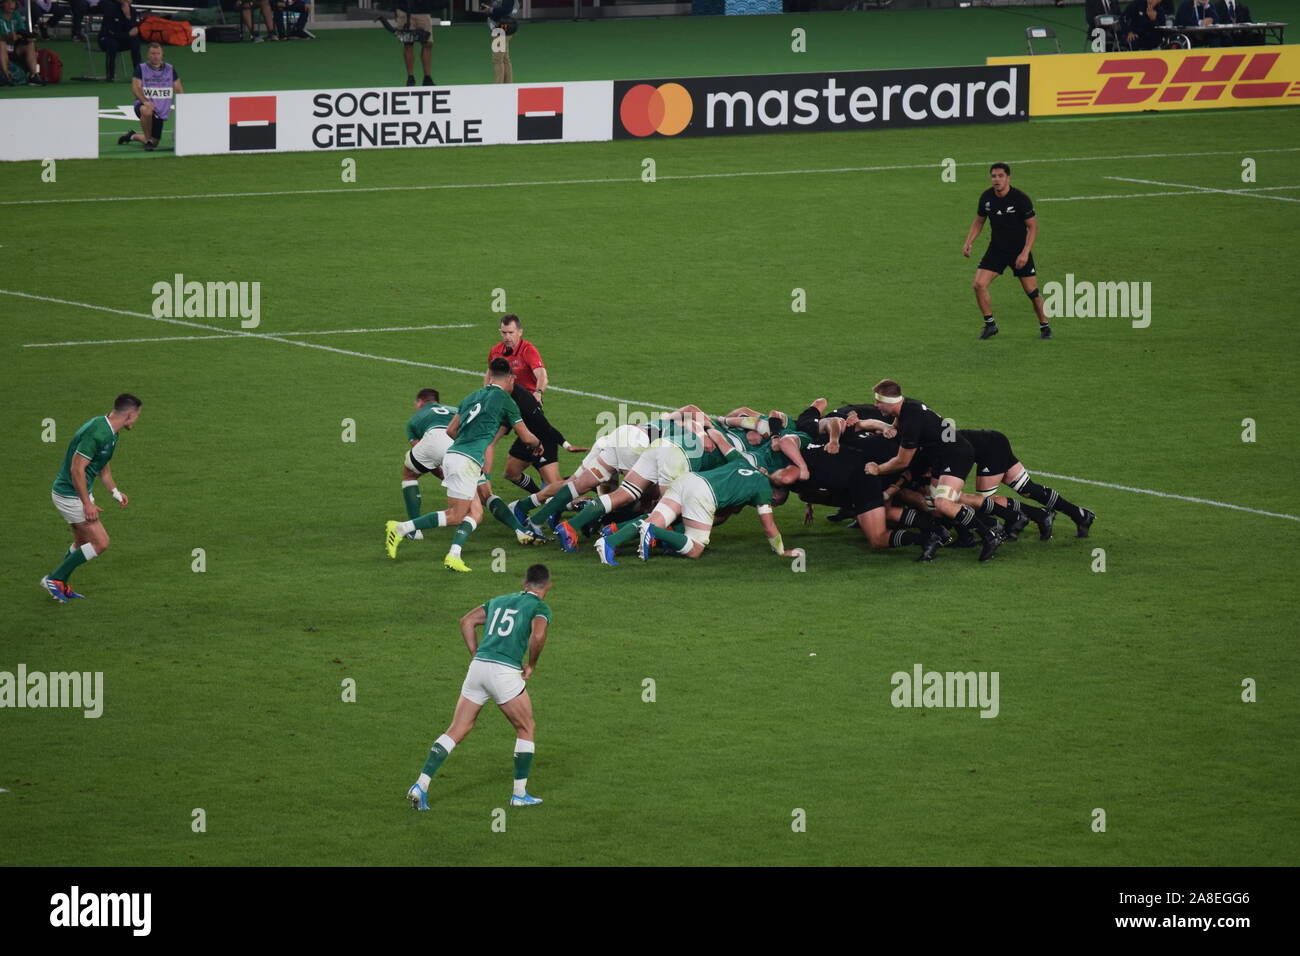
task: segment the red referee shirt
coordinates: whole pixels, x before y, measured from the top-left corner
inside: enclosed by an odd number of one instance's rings
[[[511,355],[505,356],[505,342],[499,342],[489,352],[489,363],[496,357],[505,357],[509,362],[517,383],[530,392],[537,390],[537,382],[533,369],[542,368],[544,364],[536,347],[530,342],[523,339]]]

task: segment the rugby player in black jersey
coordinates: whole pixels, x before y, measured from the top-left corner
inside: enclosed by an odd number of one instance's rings
[[[974,453],[969,443],[931,409],[920,401],[904,397],[900,384],[887,378],[874,387],[874,402],[884,415],[892,418],[899,447],[897,454],[885,463],[868,462],[864,468],[870,474],[889,475],[907,469],[919,449],[924,449],[931,466],[935,507],[940,514],[950,519],[956,527],[974,531],[984,542],[979,561],[988,561],[1005,539],[997,525],[985,522],[970,506],[961,504],[964,482],[974,463]]]
[[[1039,526],[1041,540],[1051,539],[1055,511],[1060,511],[1076,523],[1077,537],[1088,537],[1090,528],[1096,517],[1095,513],[1079,507],[1064,499],[1054,489],[1035,483],[1014,453],[1006,436],[999,431],[962,429],[956,433],[970,442],[974,453],[977,495],[963,495],[962,502],[982,512],[1001,518],[1006,524],[1006,536],[1013,541],[1030,519]],[[994,494],[999,484],[1006,484],[1018,493],[1043,505],[1039,508]]]
[[[991,187],[983,192],[978,202],[976,214],[963,247],[963,255],[969,258],[973,244],[988,219],[991,223],[990,243],[979,264],[972,283],[976,299],[984,320],[984,326],[979,338],[986,339],[998,333],[988,289],[990,283],[1010,266],[1032,304],[1040,325],[1040,338],[1052,339],[1052,332],[1038,287],[1032,249],[1037,236],[1038,224],[1032,202],[1026,194],[1010,185],[1010,167],[1000,162],[990,166]]]

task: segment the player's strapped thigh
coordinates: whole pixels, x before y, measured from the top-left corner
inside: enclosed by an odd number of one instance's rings
[[[526,688],[521,672],[517,669],[497,662],[474,659],[471,663],[461,689],[461,695],[472,702],[481,705],[490,699],[499,705],[506,703],[523,693]]]
[[[87,520],[81,498],[62,496],[51,491],[51,499],[56,509],[66,522],[73,525],[83,523]],[[90,501],[95,504],[94,495],[90,495]]]
[[[444,456],[443,463],[444,478],[442,484],[447,491],[448,497],[463,500],[471,500],[475,498],[477,485],[484,479],[480,465],[471,458],[454,452],[449,452]]]
[[[602,450],[593,448],[584,458],[578,473],[572,479],[576,485],[580,475],[584,470],[596,479],[596,484],[603,484],[612,480],[615,472],[602,460]]]
[[[931,496],[936,502],[940,500],[948,500],[956,504],[960,504],[960,500],[963,493],[962,487],[957,485],[945,484],[937,483],[931,486]]]
[[[426,473],[442,465],[445,454],[454,442],[443,428],[436,428],[426,432],[416,444],[410,449],[409,457],[421,467],[413,467],[412,470],[422,473]]]
[[[712,526],[717,506],[712,490],[706,480],[696,473],[687,473],[674,484],[672,495],[680,503],[681,516],[685,522],[698,522],[708,527]],[[696,534],[692,534],[688,524],[687,531],[688,537],[707,546],[709,535],[709,531],[695,528]]]

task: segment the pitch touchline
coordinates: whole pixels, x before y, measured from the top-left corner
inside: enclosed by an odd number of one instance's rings
[[[1122,199],[1157,197],[1202,195],[1206,192],[1211,191],[1196,186],[1175,191],[1166,191],[1146,193],[1108,194],[1064,197],[1051,197],[1041,198],[1036,202],[1044,202]],[[1253,187],[1232,191],[1244,193],[1300,189],[1300,185]],[[1118,179],[1118,177],[1105,177],[1109,179]],[[1282,197],[1261,197],[1265,198],[1284,198]]]
[[[400,186],[350,187],[200,194],[140,195],[73,198],[13,200],[0,202],[0,207],[26,205],[197,199],[259,198],[272,196],[325,195],[411,191],[629,183],[641,182],[638,177],[625,177],[485,183],[404,185]],[[768,176],[826,174],[934,169],[940,164],[932,163],[788,170],[720,172],[676,175],[666,174],[657,176],[659,181],[711,179]],[[1300,147],[1274,148],[1192,152],[1079,157],[1066,157],[1010,160],[1012,165],[1161,158],[1183,158],[1208,156],[1279,153],[1300,151]],[[985,161],[960,163],[956,165],[982,167]]]
[[[91,340],[33,343],[23,344],[23,348],[141,343],[183,341],[198,341],[246,337],[241,333],[228,333],[223,334],[112,339],[108,340]],[[453,324],[449,325],[431,325],[358,329],[345,329],[306,331],[288,331],[275,333],[282,336],[309,336],[339,334],[355,334],[371,332],[394,332],[426,330],[474,328],[474,324]]]
[[[1300,202],[1300,198],[1271,196],[1245,190],[1227,190],[1197,185],[1183,184],[1113,176],[1107,176],[1105,179],[1149,185],[1180,188],[1197,191],[1201,193],[1214,193],[1239,196],[1246,196],[1277,201]]]
[[[0,294],[128,316],[224,333],[223,337],[244,337],[262,339],[349,356],[467,375],[481,380],[482,372],[393,357],[375,355],[272,335],[249,332],[231,333],[227,330],[182,319],[156,317],[150,314],[37,295],[11,290],[0,289]],[[1148,495],[1203,504],[1265,516],[1300,521],[1300,516],[1265,511],[1213,500],[1180,495],[1045,472],[1038,472],[1044,476]],[[633,407],[668,410],[672,407],[557,386],[548,386],[548,390],[626,404]]]

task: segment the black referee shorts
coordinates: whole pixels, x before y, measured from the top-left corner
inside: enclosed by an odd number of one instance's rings
[[[1012,270],[1013,275],[1019,278],[1036,276],[1036,267],[1032,252],[1029,256],[1023,269],[1017,269],[1014,264],[1019,255],[1019,250],[1011,251],[1003,250],[990,246],[980,261],[978,267],[979,269],[991,271],[1001,275],[1009,266]]]
[[[508,451],[509,456],[523,461],[538,468],[558,462],[558,443],[552,443],[542,442],[543,454],[539,457],[534,457],[528,445],[517,439]]]

